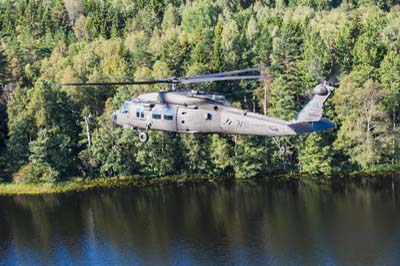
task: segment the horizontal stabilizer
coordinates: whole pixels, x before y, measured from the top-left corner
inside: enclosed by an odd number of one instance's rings
[[[327,118],[323,118],[318,121],[310,122],[294,122],[289,124],[288,126],[293,129],[296,133],[297,134],[309,133],[317,131],[320,131],[332,128],[335,128],[335,124],[328,119]]]

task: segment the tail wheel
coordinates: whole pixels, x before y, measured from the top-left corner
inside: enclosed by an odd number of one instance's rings
[[[148,140],[148,134],[145,132],[140,132],[139,135],[139,139],[142,143],[146,143]]]

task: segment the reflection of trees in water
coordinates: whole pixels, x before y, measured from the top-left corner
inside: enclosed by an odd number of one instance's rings
[[[41,260],[45,260],[49,256],[56,245],[62,243],[54,241],[58,239],[68,243],[81,237],[83,230],[81,226],[80,215],[79,202],[74,198],[63,196],[45,195],[47,196],[16,196],[5,200],[1,200],[1,204],[6,206],[6,212],[4,216],[4,221],[0,221],[0,227],[9,227],[10,234],[13,245],[16,251],[21,252],[29,250],[34,250]],[[79,252],[78,248],[72,245],[69,251],[72,255]]]
[[[140,189],[107,190],[59,196],[54,195],[38,197],[17,197],[1,199],[0,220],[0,240],[9,242],[12,240],[16,249],[33,249],[39,254],[49,254],[49,250],[60,244],[65,245],[69,255],[77,260],[83,253],[89,243],[108,243],[120,254],[134,253],[145,261],[154,261],[154,254],[162,261],[172,261],[177,252],[183,252],[182,245],[188,257],[206,260],[223,256],[225,265],[235,261],[235,256],[244,256],[247,262],[261,258],[266,262],[270,258],[292,259],[299,262],[313,264],[320,264],[330,257],[337,257],[345,261],[360,257],[361,252],[378,257],[381,244],[395,241],[391,230],[399,228],[400,215],[389,197],[392,193],[351,187],[339,192],[308,186],[291,186],[279,187],[251,182],[241,183],[218,185],[186,185],[182,187],[169,187],[157,186]],[[324,250],[324,254],[318,255],[320,250]]]

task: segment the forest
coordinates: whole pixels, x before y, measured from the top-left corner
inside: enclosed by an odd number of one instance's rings
[[[336,172],[368,169],[384,165],[398,165],[400,157],[399,127],[400,117],[400,0],[192,0],[135,0],[0,0],[0,182],[55,182],[78,176],[86,178],[125,176],[137,176],[153,178],[168,176],[222,176],[240,178],[271,176],[280,173],[296,173],[313,180],[328,179]],[[254,81],[234,81],[191,85],[190,88],[223,93],[237,107],[284,119],[291,120],[311,96],[312,88],[322,81],[336,76],[340,83],[325,109],[326,115],[337,125],[336,129],[312,134],[275,139],[262,137],[210,134],[206,135],[185,134],[172,138],[166,133],[151,130],[149,143],[138,142],[137,133],[113,125],[110,116],[126,99],[147,92],[169,89],[166,85],[151,85],[108,87],[65,87],[57,84],[69,82],[87,82],[104,80],[104,75],[128,75],[137,78],[157,78],[189,76],[258,66],[273,66],[266,74],[274,75],[272,80]]]

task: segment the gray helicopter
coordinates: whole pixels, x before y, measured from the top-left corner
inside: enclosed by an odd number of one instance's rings
[[[191,77],[136,81],[80,83],[68,83],[60,85],[86,86],[156,84],[161,83],[172,84],[171,90],[143,94],[125,101],[121,108],[113,113],[111,118],[114,123],[125,128],[139,131],[139,141],[148,142],[148,130],[159,130],[166,131],[172,134],[181,133],[218,133],[275,137],[279,136],[296,135],[329,129],[336,126],[328,119],[323,117],[324,112],[323,108],[325,102],[334,91],[334,87],[327,82],[323,82],[315,87],[313,97],[296,116],[292,121],[288,121],[236,108],[221,94],[195,90],[176,90],[176,84],[182,84],[234,80],[267,79],[272,77],[267,75],[253,75],[241,76],[237,74],[262,70],[266,68],[251,68]]]

